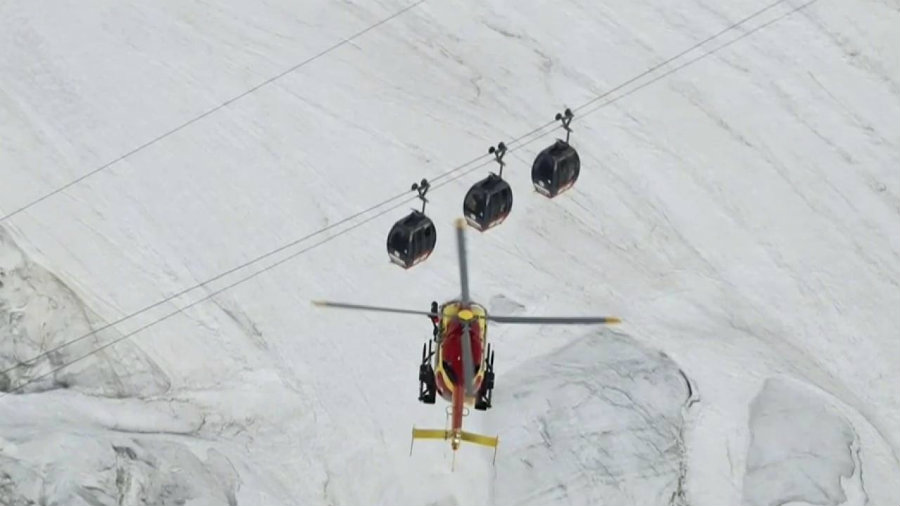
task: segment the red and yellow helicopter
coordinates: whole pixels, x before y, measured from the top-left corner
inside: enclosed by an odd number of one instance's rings
[[[494,448],[495,458],[499,438],[462,431],[463,418],[470,407],[483,411],[492,407],[492,390],[494,386],[494,354],[487,340],[487,322],[514,324],[612,324],[621,322],[618,318],[605,316],[569,317],[546,317],[506,316],[489,314],[483,306],[469,299],[468,269],[463,218],[455,221],[460,273],[461,297],[444,303],[438,309],[436,303],[432,303],[432,311],[424,311],[326,301],[313,301],[316,306],[428,316],[438,325],[435,330],[434,339],[423,345],[419,376],[419,401],[434,405],[437,393],[450,404],[447,410],[450,426],[445,429],[412,429],[411,454],[414,439],[435,439],[450,440],[454,456],[462,441]]]

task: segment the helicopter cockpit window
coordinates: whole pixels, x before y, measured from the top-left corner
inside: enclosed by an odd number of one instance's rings
[[[443,363],[443,368],[448,377],[452,383],[456,384],[456,374],[452,367],[450,363],[445,360]]]

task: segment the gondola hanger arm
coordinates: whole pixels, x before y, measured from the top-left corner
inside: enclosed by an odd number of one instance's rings
[[[418,197],[422,202],[422,213],[424,214],[426,205],[428,201],[426,197],[427,192],[430,188],[430,183],[424,178],[418,183],[412,183],[411,190],[417,191]]]
[[[570,108],[566,108],[564,113],[556,113],[555,119],[562,122],[563,128],[567,131],[566,138],[566,144],[569,144],[569,140],[571,131],[570,125],[572,120],[574,116]]]
[[[505,163],[503,160],[504,155],[506,154],[507,148],[505,144],[501,140],[496,147],[491,146],[488,151],[489,153],[494,155],[495,159],[500,165],[499,177],[502,179],[502,174]]]

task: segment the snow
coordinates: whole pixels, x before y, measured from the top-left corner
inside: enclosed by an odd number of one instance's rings
[[[682,409],[692,401],[689,388],[682,373],[672,361],[657,351],[645,349],[626,336],[594,332],[577,339],[559,350],[527,362],[506,374],[503,393],[498,389],[497,404],[523,406],[491,418],[485,428],[502,435],[503,453],[498,458],[494,502],[500,504],[543,504],[560,502],[570,504],[665,504],[678,494],[684,454],[682,434],[684,424]]]
[[[234,504],[238,477],[225,456],[213,447],[203,451],[201,441],[180,442],[178,435],[195,435],[203,421],[195,412],[192,419],[183,419],[169,412],[172,406],[167,402],[101,401],[88,397],[72,402],[72,395],[45,394],[40,405],[14,400],[4,406],[4,419],[13,418],[12,412],[29,421],[27,425],[6,425],[1,443],[3,472],[0,489],[5,504],[33,504],[40,498],[50,504],[140,504],[142,499],[162,504]]]
[[[847,498],[842,487],[841,478],[853,475],[861,486],[862,473],[856,470],[852,449],[857,438],[851,424],[830,409],[819,396],[812,396],[785,382],[768,379],[760,393],[751,405],[750,427],[751,443],[748,454],[744,488],[744,502],[751,505],[774,505],[803,501],[810,504],[846,504]]]
[[[107,341],[119,338],[114,327],[92,334],[91,330],[101,330],[100,320],[70,289],[51,273],[31,261],[12,241],[5,230],[0,230],[0,333],[4,338],[4,345],[0,354],[0,382],[6,392],[11,386],[22,386],[21,391],[28,392],[74,387],[87,392],[116,397],[157,394],[166,391],[170,385],[165,373],[139,348],[130,343],[100,351],[100,359],[82,363],[75,361],[89,354]],[[55,349],[74,338],[83,338],[61,349]],[[56,369],[71,362],[72,366],[51,374]]]
[[[0,388],[21,384],[272,265],[276,266],[0,400],[0,499],[11,504],[267,504],[645,504],[706,506],[810,503],[892,505],[900,495],[900,339],[900,171],[900,58],[900,12],[893,2],[820,0],[782,19],[796,4],[780,3],[732,32],[585,108],[585,103],[767,5],[746,0],[721,3],[619,2],[425,2],[315,60],[309,58],[411,4],[400,2],[131,2],[7,0],[0,9],[0,216],[0,262]],[[418,443],[409,457],[410,427],[441,427],[444,408],[415,402],[415,378],[421,343],[432,331],[424,318],[317,310],[308,301],[323,298],[418,308],[459,295],[452,227],[467,188],[494,167],[484,166],[453,181],[438,176],[503,141],[511,145],[504,174],[516,195],[511,216],[496,230],[469,233],[472,294],[496,314],[610,314],[625,319],[618,328],[491,326],[498,378],[493,410],[468,416],[465,427],[501,436],[495,467],[486,448],[462,448],[452,473],[448,445]],[[438,227],[437,249],[427,262],[407,272],[389,264],[383,243],[388,229],[415,202],[385,205],[343,221],[402,191],[424,176],[436,181],[427,210]],[[577,109],[571,138],[583,161],[576,187],[552,201],[534,194],[528,175],[532,158],[563,131],[508,142],[548,122],[567,106]],[[149,306],[146,311],[21,368],[14,365]],[[289,243],[290,247],[163,304],[157,302]],[[668,76],[660,75],[771,20],[771,25]],[[108,164],[78,184],[16,212],[62,185]],[[234,102],[230,99],[309,59],[296,70]],[[330,224],[323,234],[297,241]]]

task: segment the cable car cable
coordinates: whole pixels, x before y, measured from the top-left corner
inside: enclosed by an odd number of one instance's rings
[[[416,196],[367,218],[320,241],[293,253],[259,270],[241,278],[225,286],[215,290],[183,307],[174,310],[134,330],[116,338],[80,356],[37,376],[33,377],[1,394],[0,398],[21,390],[29,385],[106,349],[207,300],[272,269],[296,257],[335,239],[344,234],[349,232],[418,198]],[[68,343],[59,346],[41,355],[45,355],[98,332],[103,329],[98,329],[94,331]],[[449,183],[459,178],[454,178],[434,186],[438,187]],[[175,297],[173,297],[156,303],[153,307],[157,306]],[[115,324],[108,324],[102,328],[108,328]],[[17,368],[15,366],[5,372]],[[36,360],[40,356],[30,360]]]
[[[624,94],[610,101],[606,102],[580,115],[580,118],[590,114],[614,102],[666,77],[731,45],[775,23],[780,20],[801,10],[813,4],[819,0],[808,0],[808,1],[795,7],[776,17],[762,24],[751,29],[737,37],[716,47],[715,49],[709,51],[678,65],[631,90]],[[596,98],[572,110],[582,109],[591,103],[596,102]],[[762,13],[770,7],[765,8],[756,14]],[[781,3],[787,0],[780,0],[775,3]]]
[[[600,95],[571,110],[576,111],[583,109],[588,106],[616,91],[651,73],[713,40],[733,30],[737,27],[773,8],[787,1],[788,0],[776,0],[776,1],[735,22],[716,33],[698,42],[690,47],[667,59],[651,67],[646,71]],[[778,20],[804,7],[809,4],[805,4],[775,19]],[[721,46],[714,51],[717,51],[725,46]],[[710,53],[705,53],[700,58],[704,57]],[[762,27],[766,26],[772,22],[762,25]],[[745,34],[736,40],[744,37],[748,34]],[[758,31],[759,27],[753,30]]]
[[[78,342],[178,298],[192,291],[203,287],[228,275],[238,271],[318,235],[339,226],[407,195],[409,191],[394,196],[368,208],[306,235],[221,273],[200,283],[195,284],[176,293],[104,325],[80,336],[49,349],[31,358],[17,363],[1,371],[0,374],[5,374],[24,366],[32,365],[37,361],[68,346]],[[384,210],[346,229],[339,231],[334,235],[287,258],[291,258],[319,246],[359,226],[409,203],[418,198],[418,196],[404,200],[399,204]],[[462,173],[458,176],[432,186],[432,189],[446,185],[486,164],[482,164]],[[278,264],[273,265],[251,276],[244,278],[242,282]],[[466,165],[473,163],[469,161]]]
[[[659,63],[652,66],[643,72],[598,95],[587,102],[571,109],[574,111],[580,110],[602,99],[666,65],[734,29],[752,19],[777,6],[788,0],[777,0],[768,5],[732,24],[724,28],[715,34],[704,39]],[[546,128],[557,124],[557,120],[552,120],[540,126],[521,136],[507,142],[507,146],[513,145],[522,139],[538,132]],[[796,9],[788,12],[790,14],[800,9]],[[707,53],[700,58],[707,56]],[[714,50],[718,51],[721,47]],[[799,8],[806,7],[804,5]]]
[[[227,270],[201,282],[193,285],[163,299],[128,314],[78,337],[46,350],[31,358],[17,363],[1,371],[0,374],[5,374],[21,367],[30,365],[44,357],[130,319],[180,297],[192,291],[202,287],[296,245],[348,222],[408,195],[409,190],[389,198],[379,203],[317,230],[309,233],[288,243]],[[377,214],[372,218],[360,223],[365,223],[388,212],[407,204],[420,197],[416,196],[404,201],[397,205]],[[444,177],[477,161],[485,156],[481,156],[444,173]],[[441,183],[431,185],[431,189],[438,188],[458,179],[457,177]],[[482,164],[462,173],[459,177],[463,176],[488,164]],[[335,237],[345,232],[339,232]]]
[[[296,257],[335,239],[342,235],[417,199],[415,196],[377,213],[336,233],[331,236],[298,251],[259,270],[241,278],[159,318],[96,348],[89,352],[28,380],[1,394],[0,398],[24,388],[29,385],[106,349],[217,295],[272,269]],[[45,356],[84,339],[144,312],[168,302],[186,293],[243,268],[272,255],[300,242],[297,240],[223,273],[200,284],[195,285],[176,294],[112,322],[72,340],[57,346],[31,359],[19,363],[3,371],[0,374],[4,374],[20,367],[36,361]],[[329,226],[334,227],[397,198],[393,197],[388,200]],[[444,182],[431,186],[437,188],[446,185],[481,167],[476,166]],[[322,229],[303,237],[306,239],[318,234],[326,229]]]
[[[145,149],[237,101],[272,83],[352,41],[379,26],[418,6],[427,0],[418,0],[403,8],[346,38],[276,75],[235,96],[142,144],[107,163],[57,188],[1,217],[0,223],[69,188]]]
[[[111,161],[57,188],[1,217],[0,223],[10,218],[106,169],[156,143],[168,137],[227,106],[251,94],[261,88],[291,73],[336,49],[352,41],[375,28],[399,16],[426,1],[420,0],[375,23],[292,67],[207,111],[142,144]],[[586,103],[573,109],[577,111],[601,99],[697,48],[787,0],[776,0],[776,1],[686,49],[598,96]],[[554,120],[506,143],[509,145],[555,124]],[[432,179],[439,179],[445,177],[446,173]]]
[[[36,356],[0,371],[0,374],[5,374],[20,367],[29,365],[38,360],[65,347],[75,343],[164,304],[170,302],[191,291],[203,287],[228,275],[238,271],[298,244],[323,233],[402,197],[409,192],[404,192],[367,209],[358,212],[350,216],[306,235],[216,275],[200,283],[195,284],[146,307],[142,308],[69,341],[47,350]]]
[[[44,352],[39,355],[10,367],[0,372],[4,374],[40,359],[71,344],[75,343],[170,301],[195,289],[199,288],[310,238],[402,197],[409,192],[404,192],[367,209],[307,235],[277,249],[253,259],[203,282],[192,286],[142,309],[136,311],[117,320]],[[674,68],[646,83],[604,103],[581,116],[590,114],[601,108],[611,104],[684,67],[714,53],[731,44],[813,3],[818,0],[811,0],[807,2],[727,43],[699,56],[688,63]],[[413,197],[396,206],[392,207],[341,232],[324,241],[302,251],[307,251],[392,210],[396,209],[418,197]],[[431,186],[434,189],[454,181],[488,164],[491,159],[459,174],[446,182]],[[556,123],[552,121],[510,141],[506,145],[520,142],[522,139]],[[431,179],[433,180],[445,177],[486,156],[482,155],[470,161]],[[521,147],[534,142],[548,133],[544,133],[519,145]],[[749,15],[737,23],[743,23],[753,17]],[[622,87],[621,85],[602,95],[607,96],[613,91]],[[768,9],[762,9],[753,15],[757,15]],[[787,0],[778,0],[773,6]],[[671,60],[671,58],[665,62],[656,66],[657,68]],[[678,54],[686,54],[686,50]],[[634,82],[633,78],[626,82]],[[717,35],[724,33],[723,29]],[[590,102],[597,101],[593,98]],[[580,106],[575,109],[584,108]]]
[[[305,253],[365,224],[418,198],[414,196],[359,222],[260,270],[211,293],[206,296],[114,340],[88,353],[25,382],[0,395],[1,398],[28,385],[105,349],[214,296],[275,267],[301,254]],[[35,361],[47,355],[172,300],[190,291],[203,286],[272,255],[393,201],[409,193],[407,191],[333,224],[311,233],[299,239],[220,274],[201,283],[195,285],[104,326],[4,370],[0,374],[4,374]],[[606,102],[582,115],[583,117],[617,101],[687,66],[715,53],[724,48],[818,1],[810,0],[720,46],[668,71],[661,75]],[[489,164],[493,159],[489,160],[462,172],[444,182],[431,186],[435,189],[455,181],[468,174]],[[445,177],[488,155],[482,155],[472,160],[431,179],[433,180]],[[537,132],[556,122],[555,120],[507,143],[509,145]],[[546,132],[520,144],[519,149],[550,133]],[[751,15],[732,25],[729,29],[736,27],[752,18]],[[619,86],[602,95],[608,96],[611,91],[623,87]],[[760,14],[769,9],[762,9],[754,15]],[[778,0],[773,6],[787,1]],[[723,29],[718,35],[727,32]],[[596,98],[588,102],[596,102]],[[509,147],[507,151],[515,151]]]

